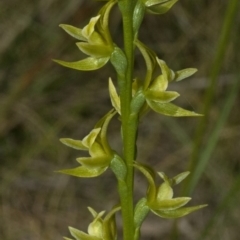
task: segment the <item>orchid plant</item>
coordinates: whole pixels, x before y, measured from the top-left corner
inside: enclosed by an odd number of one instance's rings
[[[194,68],[188,68],[178,71],[174,71],[138,38],[138,32],[145,14],[165,14],[178,0],[106,0],[96,17],[91,18],[88,24],[81,29],[67,24],[60,24],[61,28],[77,40],[76,44],[79,50],[89,56],[85,59],[73,62],[58,60],[53,60],[66,67],[82,71],[91,71],[99,69],[110,62],[116,71],[116,83],[109,77],[109,96],[113,107],[103,118],[99,120],[89,134],[81,140],[76,140],[69,138],[59,139],[62,143],[77,150],[88,151],[90,156],[77,158],[77,162],[81,165],[75,168],[62,170],[58,172],[82,178],[90,178],[97,177],[102,174],[108,169],[112,170],[116,177],[118,184],[118,191],[120,200],[104,218],[105,211],[98,212],[88,207],[94,219],[88,228],[88,233],[69,227],[70,233],[75,240],[116,240],[118,231],[116,225],[115,214],[121,210],[123,225],[123,240],[140,240],[140,227],[150,211],[162,218],[180,218],[207,205],[201,205],[190,207],[183,207],[192,199],[188,197],[179,197],[173,198],[173,186],[179,183],[186,178],[189,172],[183,172],[170,179],[165,173],[155,171],[151,166],[141,163],[137,155],[136,141],[139,121],[147,111],[152,110],[158,113],[172,117],[201,116],[200,114],[184,109],[172,103],[180,94],[174,91],[167,91],[168,84],[174,81],[179,81],[191,76],[198,70]],[[123,23],[124,49],[119,48],[113,41],[109,28],[109,16],[112,8],[117,5],[120,11]],[[123,152],[116,152],[108,142],[107,133],[109,123],[117,114],[121,125],[121,134],[123,146]],[[134,174],[135,169],[141,172],[149,184],[145,197],[141,198],[135,205],[133,200]],[[139,50],[145,62],[146,72],[143,79],[134,78],[134,56],[135,48]],[[157,174],[164,181],[160,186],[156,185],[155,178]],[[69,237],[64,239],[71,240]]]

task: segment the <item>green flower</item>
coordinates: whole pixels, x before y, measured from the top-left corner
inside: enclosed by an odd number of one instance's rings
[[[65,24],[61,24],[60,27],[73,37],[81,41],[76,43],[77,47],[84,53],[90,57],[79,61],[73,62],[67,62],[59,60],[53,60],[56,62],[66,67],[72,68],[78,70],[89,71],[98,69],[105,65],[109,60],[114,50],[114,44],[112,40],[109,32],[108,23],[109,14],[111,9],[116,2],[117,1],[113,0],[105,4],[96,17],[91,18],[90,22],[83,29],[77,28],[73,26]]]
[[[148,106],[153,110],[158,113],[170,116],[178,117],[191,116],[201,116],[201,114],[198,114],[192,111],[189,111],[179,107],[171,103],[169,103],[181,95],[174,91],[167,91],[168,83],[172,81],[179,81],[195,73],[197,70],[192,68],[190,69],[186,69],[179,71],[175,73],[170,69],[168,67],[164,61],[156,58],[157,62],[161,69],[162,74],[153,80],[148,88],[144,93]]]
[[[145,98],[146,102],[144,108],[146,112],[147,106],[156,112],[164,115],[176,117],[193,116],[202,116],[192,111],[186,110],[171,103],[171,102],[181,95],[174,91],[167,91],[168,86],[169,82],[175,81],[179,81],[188,77],[194,74],[198,70],[194,68],[189,68],[174,72],[174,71],[170,69],[164,61],[157,58],[156,54],[138,40],[134,42],[142,54],[145,61],[147,70],[143,85],[143,87],[138,89],[139,94],[143,94]],[[153,74],[157,69],[157,68],[161,70],[161,74],[153,80]]]
[[[93,130],[82,140],[74,140],[69,138],[65,138],[59,139],[62,143],[70,147],[78,150],[82,150],[89,151],[90,157],[83,157],[75,159],[83,166],[76,167],[78,168],[60,170],[58,172],[79,177],[95,177],[101,175],[109,166],[113,160],[119,159],[119,158],[110,147],[106,135],[109,122],[116,113],[114,110],[112,110],[104,116],[95,126]]]
[[[115,213],[121,209],[118,206],[114,208],[105,216],[104,220],[102,217],[105,213],[105,211],[100,211],[102,212],[98,213],[93,209],[89,207],[88,208],[88,209],[91,213],[94,219],[93,220],[89,225],[88,228],[88,234],[84,232],[74,228],[70,227],[69,228],[71,235],[77,240],[116,240],[117,238],[117,234],[115,218]],[[73,240],[66,237],[63,239],[68,240]]]
[[[147,179],[149,185],[146,198],[141,200],[141,208],[139,207],[137,208],[141,209],[145,208],[145,213],[147,206],[152,212],[160,217],[165,218],[177,218],[182,217],[190,213],[208,205],[200,205],[192,207],[182,207],[185,205],[192,199],[188,197],[181,197],[173,198],[173,191],[172,186],[178,184],[188,176],[189,172],[184,172],[178,175],[171,179],[170,179],[162,172],[158,172],[158,175],[165,181],[161,185],[157,187],[155,183],[155,173],[150,167],[137,163],[133,165],[137,168],[137,169],[141,171]],[[140,215],[142,214],[136,213],[134,213]]]

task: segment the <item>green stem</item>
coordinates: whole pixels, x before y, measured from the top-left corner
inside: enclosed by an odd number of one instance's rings
[[[137,126],[137,120],[136,116],[131,116],[130,108],[132,96],[132,87],[134,55],[133,40],[134,40],[133,31],[133,17],[134,1],[128,0],[123,0],[119,2],[119,7],[122,14],[123,22],[124,45],[124,49],[127,60],[127,69],[125,77],[124,82],[121,87],[120,95],[121,105],[122,132],[123,144],[123,153],[124,157],[127,167],[127,172],[126,181],[123,183],[119,183],[119,191],[121,202],[122,209],[123,227],[123,240],[134,240],[134,231],[133,208],[133,176],[134,178],[133,162],[135,159],[135,155],[136,149],[135,149]]]

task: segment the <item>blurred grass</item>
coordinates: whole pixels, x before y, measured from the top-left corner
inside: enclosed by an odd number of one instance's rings
[[[85,207],[90,205],[97,210],[110,209],[117,199],[114,177],[108,172],[99,179],[83,180],[55,174],[55,170],[77,165],[74,159],[80,154],[64,147],[57,141],[61,137],[83,138],[95,123],[110,107],[107,91],[107,77],[114,76],[110,66],[95,72],[83,73],[62,68],[51,62],[52,58],[77,60],[83,57],[74,45],[74,41],[58,28],[58,24],[67,23],[82,27],[97,10],[101,4],[90,1],[73,0],[66,2],[57,0],[23,1],[10,0],[0,2],[0,158],[0,240],[59,239],[68,234],[67,225],[86,230],[90,216]],[[240,17],[238,13],[233,24],[226,47],[214,89],[214,95],[208,110],[208,122],[202,140],[201,154],[210,147],[212,154],[193,194],[193,204],[208,203],[209,207],[180,220],[178,224],[178,238],[183,240],[204,239],[238,239],[239,219],[240,210],[237,205],[240,199],[239,188],[240,151],[239,147],[240,127],[239,96],[237,86],[239,82],[239,31]],[[231,1],[199,1],[181,0],[168,14],[161,16],[146,16],[139,37],[158,53],[159,57],[163,59],[175,70],[187,67],[197,67],[200,71],[192,78],[171,86],[182,94],[178,102],[181,106],[198,111],[203,108],[203,97],[208,87],[208,78],[210,74],[223,21],[224,14]],[[171,119],[150,113],[141,123],[138,142],[140,161],[147,161],[163,172],[174,175],[186,169],[191,154],[193,137],[200,119]],[[159,219],[151,215],[143,226],[143,239],[169,239],[173,221]],[[116,10],[112,15],[111,29],[115,40],[121,45],[120,37],[121,25],[119,15]],[[121,150],[118,136],[119,128],[116,120],[111,126],[109,137],[113,146]],[[137,174],[136,196],[142,196],[145,192],[146,182]],[[144,65],[140,59],[136,64],[136,74],[141,76]],[[229,118],[221,125],[221,115],[226,116],[226,110]],[[217,125],[218,133],[216,137],[212,134]]]

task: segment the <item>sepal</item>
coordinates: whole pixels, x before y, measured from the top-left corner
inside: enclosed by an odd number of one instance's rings
[[[174,210],[179,208],[187,204],[191,199],[192,198],[186,197],[178,197],[180,198],[168,199],[162,200],[158,202],[153,202],[155,203],[150,204],[151,209],[153,210],[157,210],[161,209],[161,211],[170,210]]]
[[[102,67],[108,62],[109,58],[107,57],[99,58],[89,57],[82,60],[74,62],[68,62],[60,60],[56,60],[54,59],[53,61],[65,67],[71,68],[77,70],[85,71],[89,71],[96,70]]]
[[[121,114],[121,112],[120,99],[118,95],[115,87],[113,83],[111,78],[109,78],[109,93],[112,105],[119,114],[120,116]]]
[[[71,36],[79,40],[83,41],[87,41],[87,38],[83,36],[82,31],[82,29],[66,24],[60,24],[59,27],[60,27],[67,33]]]
[[[176,74],[175,77],[174,81],[180,81],[191,76],[197,72],[198,70],[195,68],[185,68],[187,69],[180,70],[174,73]]]
[[[88,147],[85,146],[82,142],[83,141],[77,140],[76,140],[68,138],[61,138],[60,141],[65,145],[69,147],[73,148],[77,150],[88,150]]]
[[[78,167],[70,169],[65,169],[57,171],[56,172],[60,173],[77,177],[86,178],[91,178],[99,176],[104,172],[106,171],[107,167],[103,168],[97,168],[91,169],[81,166],[79,167]]]
[[[163,14],[165,13],[172,8],[172,6],[179,0],[147,0],[145,4],[149,13],[156,14]]]
[[[154,200],[156,197],[157,192],[157,188],[155,184],[155,177],[156,175],[154,170],[149,166],[141,164],[136,162],[134,165],[134,167],[141,171],[146,178],[149,184],[147,192],[147,197],[148,201],[154,201]]]
[[[180,96],[180,94],[176,92],[172,91],[159,91],[148,89],[145,93],[145,97],[149,100],[161,103],[166,103],[170,102],[174,100],[178,97]]]
[[[153,213],[162,218],[167,218],[171,219],[174,218],[178,218],[182,217],[191,213],[207,206],[208,205],[200,205],[192,207],[181,208],[174,210],[160,210],[162,211],[154,210],[152,211]]]
[[[186,110],[171,103],[164,103],[148,100],[147,101],[147,102],[150,108],[156,112],[167,116],[178,117],[194,117],[203,116],[202,114],[194,113],[196,112]]]

